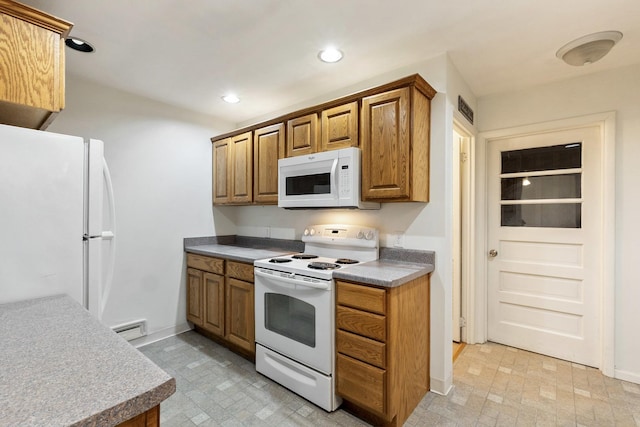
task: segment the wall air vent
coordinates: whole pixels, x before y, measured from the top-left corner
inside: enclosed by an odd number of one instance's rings
[[[145,336],[146,336],[146,320],[140,320],[132,322],[111,328],[120,336],[126,340],[129,341]]]

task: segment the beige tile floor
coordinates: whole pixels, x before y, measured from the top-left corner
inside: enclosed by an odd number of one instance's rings
[[[598,370],[536,354],[491,343],[481,345],[467,345],[454,364],[454,389],[446,396],[428,393],[404,425],[409,426],[640,426],[640,385],[604,377]],[[368,426],[364,422],[341,410],[328,413],[257,373],[253,364],[194,332],[189,332],[142,347],[141,351],[176,379],[177,392],[161,405],[161,423],[162,427],[187,426]]]

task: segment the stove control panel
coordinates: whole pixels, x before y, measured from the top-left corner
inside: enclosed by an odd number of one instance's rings
[[[378,243],[378,232],[376,229],[354,225],[349,225],[331,224],[329,225],[314,225],[306,227],[303,232],[302,241],[307,242],[348,245],[367,247],[377,247]]]

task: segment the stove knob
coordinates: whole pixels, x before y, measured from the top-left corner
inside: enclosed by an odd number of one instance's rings
[[[303,233],[305,237],[306,236],[309,235],[309,231],[306,227]]]
[[[374,232],[371,230],[370,230],[366,233],[365,238],[367,240],[372,240],[374,237]]]
[[[314,236],[316,233],[315,229],[311,229],[309,233],[310,233],[311,236]]]
[[[357,239],[363,239],[365,237],[363,232],[361,229],[357,234]]]

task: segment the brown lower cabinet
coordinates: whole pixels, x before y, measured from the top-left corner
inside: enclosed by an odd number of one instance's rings
[[[139,415],[129,420],[117,425],[116,427],[160,427],[160,409],[159,405],[158,405]]]
[[[254,288],[253,265],[211,257],[187,253],[187,320],[193,323],[197,328],[218,341],[251,358],[255,358]]]
[[[337,281],[336,336],[336,391],[343,399],[345,408],[375,425],[402,426],[429,389],[429,276],[423,276],[400,286],[391,288],[379,288],[363,284]]]

